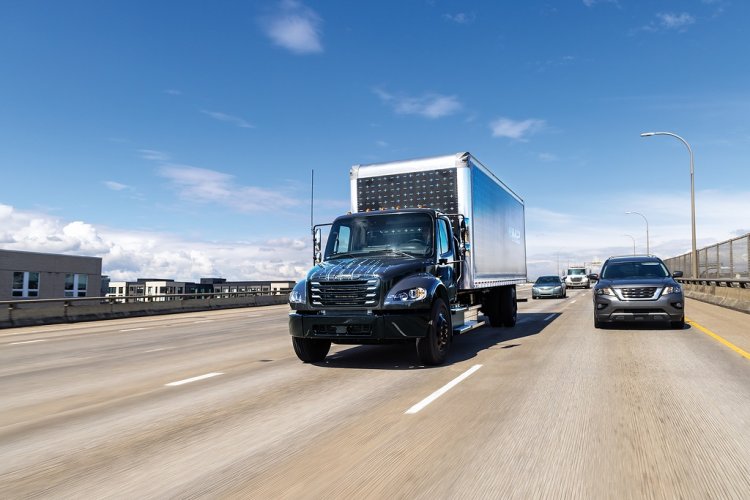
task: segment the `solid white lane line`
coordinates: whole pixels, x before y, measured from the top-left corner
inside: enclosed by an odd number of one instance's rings
[[[404,413],[406,414],[415,414],[431,403],[454,387],[462,381],[467,378],[482,367],[481,363],[480,365],[475,365],[459,376],[433,393],[429,396],[413,406]]]
[[[123,329],[118,331],[122,332],[126,332],[142,330],[146,329],[146,327],[136,327],[138,328]]]
[[[32,343],[43,342],[49,339],[39,339],[37,340],[22,341],[9,343],[8,345],[31,344],[29,343]]]
[[[186,379],[165,384],[165,386],[177,386],[185,384],[210,378],[224,374],[221,372],[213,372],[206,374]]]
[[[555,314],[551,314],[545,318],[544,318],[543,322],[544,320],[545,322],[555,317],[557,315]]]

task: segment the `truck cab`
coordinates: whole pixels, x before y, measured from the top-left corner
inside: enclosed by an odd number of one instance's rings
[[[421,340],[420,358],[431,365],[442,361],[452,338],[450,305],[456,302],[461,269],[460,246],[450,219],[435,209],[409,209],[358,213],[339,217],[333,222],[322,258],[294,288],[289,302],[294,311],[290,316],[290,327],[296,352],[303,361],[323,360],[332,342],[360,344],[387,343]],[[425,333],[434,326],[436,334],[424,341]]]
[[[568,288],[590,288],[591,282],[585,267],[572,267],[567,269],[564,279],[565,283]]]

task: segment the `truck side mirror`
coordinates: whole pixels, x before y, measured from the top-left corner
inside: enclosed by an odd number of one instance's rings
[[[313,251],[314,263],[315,265],[319,264],[322,260],[321,250],[322,232],[320,228],[315,228],[314,232],[313,245]]]

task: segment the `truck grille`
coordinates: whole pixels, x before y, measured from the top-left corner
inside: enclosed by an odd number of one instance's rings
[[[653,298],[656,292],[657,288],[655,287],[643,287],[641,288],[621,288],[620,291],[624,299],[648,299]]]
[[[371,279],[369,280],[333,281],[315,281],[311,282],[311,301],[313,306],[320,306],[324,307],[337,306],[371,307],[376,305],[378,301],[378,279]]]
[[[581,282],[582,280],[582,278],[580,277],[575,277],[571,278],[571,281],[574,282]]]

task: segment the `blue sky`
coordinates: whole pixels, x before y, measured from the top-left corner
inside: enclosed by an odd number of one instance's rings
[[[695,153],[698,245],[714,243],[749,231],[750,71],[749,3],[735,0],[509,2],[387,1],[369,2],[123,2],[93,1],[5,1],[0,8],[0,127],[1,135],[0,248],[103,256],[104,273],[118,279],[154,276],[188,279],[218,275],[232,279],[299,278],[310,263],[309,220],[310,170],[316,171],[316,222],[326,222],[348,209],[348,173],[350,165],[471,151],[526,200],[529,275],[556,271],[557,262],[583,262],[632,251],[632,234],[639,251],[645,251],[645,223],[625,210],[640,211],[650,220],[651,251],[665,258],[690,250],[689,157],[682,143],[669,137],[640,138],[640,132],[665,129],[688,139]]]

